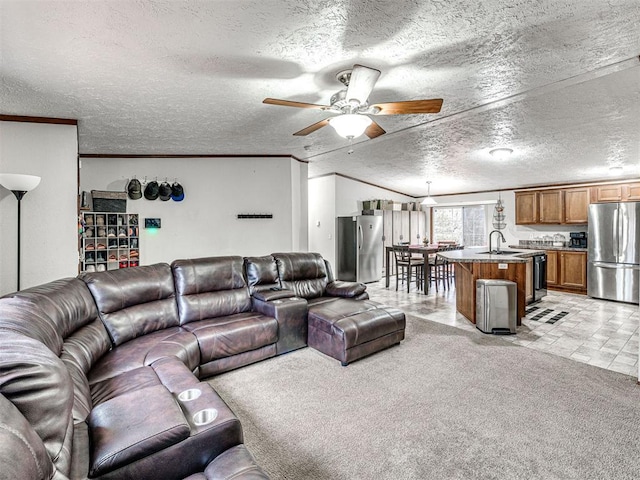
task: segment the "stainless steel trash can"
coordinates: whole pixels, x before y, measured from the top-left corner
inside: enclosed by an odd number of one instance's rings
[[[516,283],[507,280],[487,279],[480,279],[476,281],[476,327],[484,333],[503,334],[516,334],[517,312],[517,290]]]

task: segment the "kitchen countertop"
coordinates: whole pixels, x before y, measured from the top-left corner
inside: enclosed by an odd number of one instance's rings
[[[567,251],[582,252],[587,252],[587,248],[567,247],[568,246],[562,247],[547,245],[509,245],[509,248],[520,249],[530,249],[546,251],[547,250]]]
[[[503,254],[497,255],[495,254],[481,253],[489,250],[485,247],[467,248],[460,250],[443,251],[437,253],[438,256],[451,262],[466,263],[526,263],[528,258],[545,253],[544,249],[536,249],[510,248],[507,250],[516,252],[512,254]]]

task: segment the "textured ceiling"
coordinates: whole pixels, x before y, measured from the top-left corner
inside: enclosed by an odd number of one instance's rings
[[[290,154],[309,161],[310,176],[336,172],[415,196],[426,195],[426,179],[432,180],[432,195],[605,179],[610,165],[623,165],[624,178],[640,176],[640,2],[636,0],[502,0],[376,1],[336,0],[329,2],[303,0],[211,1],[0,0],[1,69],[0,114],[78,118],[81,154]],[[370,97],[370,103],[443,97],[443,111],[434,115],[399,115],[374,117],[388,133],[373,140],[361,137],[351,146],[328,126],[302,138],[291,134],[329,116],[326,112],[262,104],[265,97],[324,104],[342,87],[334,75],[357,62],[383,71]],[[509,161],[496,162],[487,152],[501,145],[515,150]]]

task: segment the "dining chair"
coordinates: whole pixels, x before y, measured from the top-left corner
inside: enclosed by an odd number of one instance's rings
[[[412,279],[412,277],[415,273],[415,280],[417,289],[421,289],[424,272],[424,260],[421,258],[412,257],[408,245],[395,245],[393,248],[395,258],[396,278],[396,292],[398,289],[400,279],[407,284],[407,292],[409,292]]]
[[[439,282],[442,282],[443,289],[449,289],[449,262],[445,259],[434,254],[429,259],[429,282],[433,281],[437,293],[439,291],[438,286]],[[438,251],[446,251],[452,248],[448,245],[439,245]]]

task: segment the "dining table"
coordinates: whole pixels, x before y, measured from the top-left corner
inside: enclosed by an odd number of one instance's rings
[[[427,272],[429,272],[429,255],[436,253],[444,248],[443,246],[433,245],[404,245],[402,246],[389,246],[385,247],[386,262],[385,265],[385,287],[389,289],[390,281],[390,276],[392,257],[394,250],[400,247],[406,252],[407,248],[410,253],[422,254],[424,261],[423,290],[426,294],[428,290],[428,284],[429,280]]]

